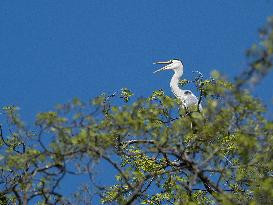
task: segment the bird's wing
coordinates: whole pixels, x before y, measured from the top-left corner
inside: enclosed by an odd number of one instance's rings
[[[190,107],[190,106],[198,104],[198,99],[190,90],[186,90],[185,92],[184,90],[184,94],[183,98],[185,99],[183,99],[186,107]]]
[[[188,100],[188,107],[193,105],[197,105],[199,101],[199,100],[194,94],[190,94],[192,95],[189,95]],[[199,111],[202,111],[203,109],[201,103],[197,106],[199,107]]]
[[[199,100],[190,90],[183,90],[181,93],[181,95],[179,97],[181,100],[184,106],[188,108],[194,105],[197,105]],[[200,103],[199,105],[199,109],[201,112],[202,108],[202,106]]]
[[[191,93],[191,94],[185,96],[185,102],[187,106],[190,106],[198,103],[198,100],[196,96],[195,95]]]

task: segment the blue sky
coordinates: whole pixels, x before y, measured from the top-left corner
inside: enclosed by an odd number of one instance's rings
[[[156,89],[162,88],[169,92],[169,80],[171,72],[153,76],[152,72],[155,68],[152,64],[155,60],[172,58],[177,57],[183,59],[185,66],[185,77],[191,78],[193,70],[200,70],[207,77],[212,69],[217,69],[232,77],[244,68],[245,59],[244,55],[245,49],[258,39],[257,29],[265,23],[266,17],[272,14],[273,2],[265,0],[257,1],[185,1],[181,0],[171,1],[140,0],[136,1],[115,0],[111,1],[91,0],[74,1],[70,0],[48,1],[39,1],[35,0],[19,1],[1,0],[0,7],[0,22],[1,26],[0,39],[0,74],[1,78],[0,87],[3,94],[0,101],[0,105],[14,104],[20,107],[22,115],[32,119],[35,113],[53,108],[58,103],[66,102],[75,96],[86,100],[103,92],[112,92],[118,90],[122,87],[127,87],[133,90],[137,96],[146,96]]]
[[[2,94],[0,100],[0,106],[12,104],[20,107],[22,117],[28,121],[32,121],[37,112],[50,110],[57,104],[66,102],[74,97],[87,100],[104,92],[114,92],[125,86],[130,89],[138,96],[148,96],[153,90],[163,88],[170,96],[169,84],[170,72],[153,75],[155,67],[152,63],[157,60],[164,60],[172,58],[182,58],[185,66],[185,78],[192,78],[192,70],[198,70],[208,77],[211,70],[218,69],[230,78],[242,71],[245,65],[244,51],[258,40],[257,29],[266,23],[266,17],[273,14],[273,1],[265,0],[250,1],[246,0],[236,1],[226,1],[212,0],[208,1],[186,0],[174,0],[170,1],[160,0],[108,0],[63,0],[53,1],[45,0],[41,1],[35,0],[22,1],[16,0],[1,0],[0,5],[0,87]],[[262,84],[256,95],[261,96],[267,104],[272,106],[272,90],[273,84],[270,75]]]

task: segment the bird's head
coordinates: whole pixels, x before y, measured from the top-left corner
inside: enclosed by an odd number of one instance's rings
[[[167,61],[161,61],[153,63],[155,64],[164,64],[165,66],[153,72],[155,73],[160,72],[158,71],[169,70],[174,70],[175,72],[183,69],[183,65],[181,61],[182,60],[174,59]]]

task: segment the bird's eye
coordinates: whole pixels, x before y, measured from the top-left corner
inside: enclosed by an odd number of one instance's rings
[[[186,91],[185,90],[184,94],[188,95],[192,93],[190,91]]]

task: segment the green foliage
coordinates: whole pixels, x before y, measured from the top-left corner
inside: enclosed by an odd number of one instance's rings
[[[198,91],[198,97],[202,101],[203,109],[202,113],[195,109],[184,109],[178,99],[165,95],[163,90],[154,91],[149,97],[132,100],[133,93],[125,87],[119,94],[115,93],[110,95],[104,93],[85,104],[76,98],[66,104],[57,106],[54,110],[37,114],[35,126],[27,126],[20,118],[17,107],[11,106],[3,107],[2,112],[5,117],[0,128],[1,143],[0,168],[1,193],[0,204],[26,204],[35,201],[39,204],[90,204],[93,195],[98,194],[103,204],[177,204],[273,204],[273,180],[272,176],[273,170],[273,121],[267,118],[268,112],[261,100],[254,97],[250,91],[246,89],[253,79],[261,79],[272,67],[271,60],[273,48],[272,43],[272,18],[265,29],[261,31],[263,38],[261,45],[252,47],[248,54],[250,58],[255,58],[249,69],[234,82],[230,82],[219,72],[213,71],[210,78],[206,79],[198,71],[195,80],[183,80],[179,82],[183,86],[192,82]],[[63,196],[59,189],[65,176],[74,177],[79,175],[90,176],[90,181],[71,196]],[[96,166],[103,161],[116,171],[114,184],[103,186],[96,181]]]
[[[124,102],[128,103],[126,102],[128,102],[130,98],[133,94],[128,88],[122,88],[121,91],[121,98],[123,98]]]
[[[273,16],[272,16],[270,17],[269,17],[266,25],[259,30],[260,38],[261,39],[259,43],[258,44],[254,44],[251,48],[247,50],[246,54],[249,60],[249,64],[247,68],[237,77],[236,87],[239,88],[247,84],[254,85],[258,84],[272,69],[273,61],[273,57],[272,59],[273,53]]]

